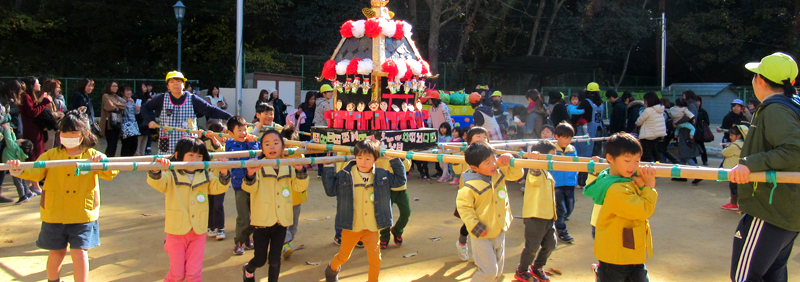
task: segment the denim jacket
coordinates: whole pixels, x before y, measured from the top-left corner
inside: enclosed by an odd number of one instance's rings
[[[353,160],[341,170],[335,173],[335,167],[323,167],[323,183],[326,194],[330,197],[337,196],[337,212],[335,220],[335,227],[341,229],[352,230],[354,211],[353,180],[350,170],[356,164]],[[374,212],[378,229],[388,228],[392,226],[391,189],[401,187],[406,183],[406,176],[404,166],[400,159],[392,159],[390,162],[393,174],[386,170],[378,168],[374,168]]]

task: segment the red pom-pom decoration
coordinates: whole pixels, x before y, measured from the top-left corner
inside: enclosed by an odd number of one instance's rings
[[[396,21],[396,31],[394,35],[394,39],[399,40],[401,40],[404,36],[404,25],[402,21]]]
[[[406,62],[405,62],[407,69],[407,70],[404,77],[400,80],[403,81],[408,81],[412,78],[413,74],[413,72],[411,66]]]
[[[357,74],[358,68],[358,64],[360,60],[361,59],[356,58],[351,60],[346,69],[346,74],[349,75],[353,75]]]
[[[345,38],[349,38],[353,37],[353,33],[352,30],[353,26],[353,22],[352,20],[348,20],[341,26],[340,30],[340,34]]]
[[[388,60],[387,60],[381,65],[382,71],[388,73],[388,77],[390,81],[391,80],[396,77],[399,71],[394,61],[390,59]]]
[[[424,75],[430,75],[430,66],[428,62],[424,60],[423,60],[418,61],[422,64],[422,70],[421,74]]]
[[[336,79],[336,72],[335,68],[336,62],[333,60],[328,60],[324,65],[322,72],[323,79],[324,78],[332,81]]]
[[[371,18],[366,21],[365,26],[365,35],[371,38],[375,38],[379,36],[381,34],[382,30],[382,29],[379,24],[379,20],[376,18]]]

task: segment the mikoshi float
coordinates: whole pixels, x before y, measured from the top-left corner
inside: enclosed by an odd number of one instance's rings
[[[330,59],[325,64],[318,81],[328,80],[334,89],[334,110],[324,112],[327,123],[327,127],[313,127],[311,131],[314,143],[345,145],[354,145],[357,141],[369,138],[379,140],[389,149],[408,151],[417,151],[435,148],[438,140],[436,129],[426,128],[424,121],[428,115],[419,99],[427,88],[426,79],[439,77],[430,73],[430,66],[421,56],[412,38],[412,27],[408,22],[394,19],[394,14],[386,6],[389,1],[371,0],[371,7],[361,10],[367,19],[349,20],[342,24],[340,30],[341,39]]]

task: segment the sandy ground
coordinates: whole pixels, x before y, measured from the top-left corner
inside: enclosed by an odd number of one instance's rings
[[[729,276],[732,236],[741,215],[720,208],[728,199],[728,184],[706,181],[695,187],[688,183],[659,179],[658,188],[660,196],[655,215],[651,219],[656,254],[647,264],[651,279],[655,281],[727,281]],[[146,185],[144,172],[125,172],[112,181],[101,182],[103,202],[100,220],[102,245],[89,251],[91,267],[90,276],[92,281],[161,281],[168,271],[169,259],[163,248],[164,196]],[[474,263],[459,261],[454,245],[461,222],[453,216],[456,188],[449,185],[417,180],[417,173],[412,171],[409,187],[413,213],[404,235],[405,244],[401,247],[393,245],[382,253],[381,281],[467,281],[475,270]],[[333,243],[333,221],[335,200],[326,196],[316,173],[312,171],[308,202],[303,204],[298,236],[294,247],[305,245],[305,249],[297,251],[291,259],[282,263],[282,281],[324,281],[324,267],[339,250]],[[0,281],[44,281],[47,252],[34,246],[40,227],[37,198],[20,206],[4,204],[0,209]],[[576,209],[568,224],[575,244],[560,244],[545,267],[559,269],[564,275],[551,277],[553,281],[592,281],[591,263],[595,262],[589,221],[591,201],[576,189]],[[238,281],[241,276],[241,266],[252,257],[252,250],[238,257],[232,254],[235,219],[235,206],[232,190],[226,194],[226,224],[230,239],[207,242],[203,275],[206,281]],[[503,281],[511,281],[524,243],[522,219],[513,222],[506,239],[506,261]],[[367,269],[366,251],[356,248],[350,261],[344,264],[340,277],[342,281],[365,281]],[[522,194],[517,183],[509,184],[513,214],[519,215],[522,208]],[[800,280],[800,256],[796,250],[789,260],[790,280]],[[72,281],[72,265],[68,256],[63,271],[63,281]],[[3,189],[5,196],[17,194],[8,178]],[[266,268],[257,271],[257,278],[266,281]],[[712,159],[711,166],[719,165],[720,159]],[[418,253],[416,257],[404,258],[408,253]],[[434,242],[431,237],[442,237]],[[307,265],[309,261],[320,265]]]

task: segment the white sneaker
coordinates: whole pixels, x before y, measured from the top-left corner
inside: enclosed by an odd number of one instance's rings
[[[208,229],[207,236],[210,237],[216,237],[217,235],[218,234],[216,229],[212,230],[213,229]]]
[[[218,241],[226,239],[226,234],[224,229],[217,229],[216,238],[217,242]]]
[[[461,245],[459,241],[456,241],[456,245],[459,257],[462,261],[469,261],[469,252],[468,247],[465,243],[465,245]]]

